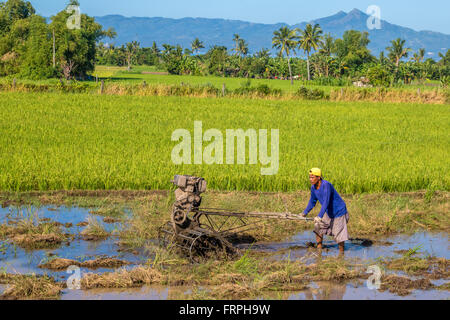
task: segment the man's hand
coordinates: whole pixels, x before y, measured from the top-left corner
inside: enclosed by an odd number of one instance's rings
[[[322,223],[322,218],[318,217],[317,216],[314,220],[315,223],[318,224]]]
[[[302,216],[304,218],[308,217],[306,216],[308,215],[303,213]]]

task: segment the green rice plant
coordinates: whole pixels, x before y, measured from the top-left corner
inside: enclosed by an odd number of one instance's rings
[[[311,167],[321,167],[327,179],[342,193],[404,192],[422,190],[450,191],[450,177],[447,172],[450,149],[448,105],[369,103],[300,100],[294,101],[257,100],[238,98],[202,98],[154,96],[105,96],[86,94],[39,93],[7,92],[0,94],[0,129],[0,149],[3,155],[0,159],[0,191],[95,190],[166,190],[171,188],[170,181],[175,174],[195,174],[207,178],[209,190],[238,191],[286,191],[309,190],[308,171]],[[172,133],[178,129],[186,129],[194,136],[193,124],[195,120],[203,121],[203,130],[216,129],[225,134],[227,129],[280,129],[279,172],[273,176],[261,176],[262,165],[192,164],[174,165],[170,154],[177,143],[171,141]],[[433,126],[427,125],[432,120]]]
[[[408,252],[403,256],[407,257],[410,257],[418,253],[423,247],[423,245],[419,245],[415,247],[408,250]]]
[[[235,271],[244,275],[249,275],[257,277],[258,275],[258,268],[257,261],[249,256],[251,249],[250,247],[245,253],[239,260],[235,262],[233,266],[234,270]]]

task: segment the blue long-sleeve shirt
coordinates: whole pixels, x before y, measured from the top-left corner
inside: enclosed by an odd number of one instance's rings
[[[320,219],[324,217],[326,212],[331,219],[337,218],[345,215],[348,213],[346,205],[334,187],[330,182],[323,180],[319,189],[317,191],[314,185],[311,189],[311,198],[309,202],[308,206],[304,212],[304,214],[309,214],[316,205],[318,200],[322,206],[319,215]]]

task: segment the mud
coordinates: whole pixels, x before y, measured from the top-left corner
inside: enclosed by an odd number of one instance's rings
[[[106,217],[103,219],[103,223],[104,222],[108,224],[112,224],[120,222],[121,220],[110,217]]]
[[[81,234],[82,237],[84,241],[89,241],[96,242],[100,241],[105,240],[110,236],[108,235],[103,235],[85,234]]]
[[[89,225],[89,223],[87,222],[79,222],[81,223],[77,223],[76,226],[79,227],[85,227]]]

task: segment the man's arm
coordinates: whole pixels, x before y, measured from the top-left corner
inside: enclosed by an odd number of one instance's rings
[[[317,199],[313,191],[311,189],[311,197],[308,205],[303,214],[305,216],[307,216],[316,205],[317,201]]]
[[[327,183],[328,184],[324,184],[324,191],[323,191],[325,196],[324,199],[324,203],[322,203],[321,211],[320,212],[318,217],[322,220],[324,216],[326,211],[327,211],[330,201],[331,197],[331,189],[329,184]]]

